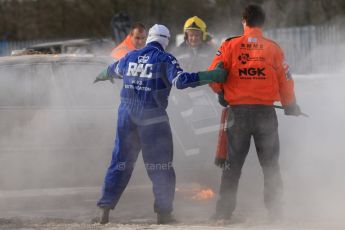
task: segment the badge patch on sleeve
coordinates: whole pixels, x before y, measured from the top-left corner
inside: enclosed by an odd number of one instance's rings
[[[221,51],[218,50],[216,53],[217,56],[220,56],[222,54]]]
[[[255,37],[248,37],[248,42],[256,43],[257,42],[257,38]]]

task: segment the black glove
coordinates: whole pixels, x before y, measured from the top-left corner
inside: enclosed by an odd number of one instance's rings
[[[292,104],[285,106],[284,107],[284,114],[286,115],[297,116],[302,115],[302,113],[299,106],[295,103],[292,103]]]
[[[219,166],[217,167],[223,168],[226,162],[226,159],[215,158],[215,162],[214,162],[216,166]]]
[[[218,94],[218,101],[221,106],[226,107],[228,106],[228,104],[224,97],[224,92],[223,91],[219,93]]]

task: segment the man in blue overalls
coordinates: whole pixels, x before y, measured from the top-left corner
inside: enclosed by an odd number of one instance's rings
[[[169,31],[165,26],[156,24],[151,28],[144,48],[130,52],[123,58],[111,65],[98,76],[94,82],[116,78],[123,78],[123,87],[121,91],[121,101],[118,111],[117,133],[111,163],[106,174],[101,198],[97,204],[102,210],[100,224],[108,223],[110,209],[114,209],[129,181],[140,150],[142,151],[143,157],[147,172],[153,184],[154,202],[154,210],[157,214],[157,224],[164,224],[170,223],[175,220],[171,215],[175,190],[175,173],[172,165],[173,157],[173,143],[169,120],[166,110],[168,103],[168,98],[172,85],[181,90],[188,87],[194,87],[212,82],[225,82],[227,74],[220,66],[215,70],[192,73],[183,72],[174,56],[164,51],[169,41],[170,35]]]

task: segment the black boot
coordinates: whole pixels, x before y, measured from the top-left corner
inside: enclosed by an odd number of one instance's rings
[[[172,213],[157,213],[157,224],[172,224],[177,223],[177,220],[170,214]]]
[[[103,225],[108,223],[109,221],[109,216],[110,208],[108,207],[101,207],[101,213],[99,223]]]
[[[218,212],[217,212],[211,216],[210,219],[210,220],[215,221],[230,221],[230,220],[232,216],[231,214],[226,214]]]

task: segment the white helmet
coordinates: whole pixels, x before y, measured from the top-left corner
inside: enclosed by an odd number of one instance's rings
[[[146,41],[146,44],[150,43],[155,41],[162,45],[163,48],[165,49],[169,43],[170,35],[169,29],[163,25],[157,24],[156,24],[149,29],[148,37]]]

